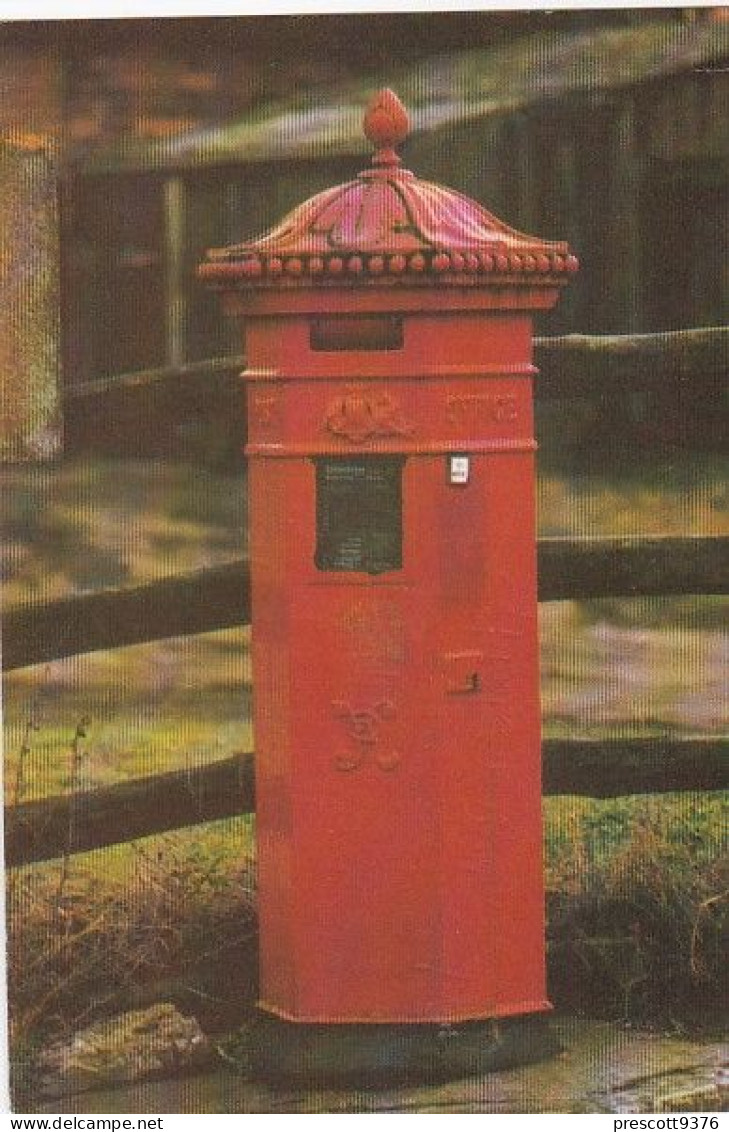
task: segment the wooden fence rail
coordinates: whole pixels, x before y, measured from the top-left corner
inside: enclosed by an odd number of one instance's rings
[[[231,356],[119,375],[68,387],[63,402],[65,441],[68,451],[175,456],[215,463],[238,460],[246,430],[245,394],[240,374],[246,362],[242,356]],[[721,444],[726,413],[726,375],[729,368],[729,328],[723,327],[638,335],[572,335],[535,340],[535,360],[540,372],[534,388],[538,402],[571,397],[594,399],[613,417],[616,444],[622,442],[627,394],[646,393],[685,406],[674,415],[674,427],[693,419],[693,429]]]
[[[238,561],[129,588],[113,588],[36,605],[7,609],[3,619],[2,665],[8,670],[91,651],[120,647],[178,635],[201,633],[247,623],[250,619],[250,578],[247,560]],[[683,593],[706,594],[729,594],[729,537],[706,538],[587,539],[583,540],[543,539],[538,543],[539,597],[541,601],[629,596],[664,596]]]
[[[630,335],[570,335],[536,338],[535,343],[535,361],[540,371],[535,390],[537,397],[591,396],[610,390],[610,394],[660,389],[677,385],[704,390],[708,383],[726,389],[726,375],[729,368],[729,327],[712,327],[677,331]],[[69,386],[64,394],[66,412],[83,403],[103,404],[106,399],[123,391],[140,395],[146,390],[170,385],[178,396],[181,388],[200,383],[209,390],[219,381],[227,382],[241,373],[246,362],[242,355],[224,357],[130,373]]]
[[[538,397],[564,397],[608,394],[611,398],[619,394],[649,391],[664,391],[669,387],[704,393],[708,386],[725,392],[729,365],[729,327],[715,327],[657,333],[628,335],[572,335],[535,339],[535,360],[540,372],[534,389]]]
[[[132,587],[105,590],[4,612],[2,666],[9,670],[95,650],[121,647],[178,635],[207,632],[250,622],[250,579],[248,562],[239,560],[221,566]],[[207,765],[75,794],[22,803],[5,809],[6,864],[15,866],[71,852],[80,852],[177,828],[255,811],[253,756],[248,752]],[[724,401],[729,367],[729,328],[709,328],[660,334],[625,336],[574,336],[537,340],[538,395],[548,397],[593,396],[640,391],[697,392],[712,405]],[[712,538],[542,539],[539,544],[539,601],[729,593],[729,536]],[[603,798],[627,794],[729,789],[729,738],[681,740],[631,738],[600,740],[547,739],[544,744],[544,793],[575,794]],[[104,440],[104,427],[118,429],[120,410],[135,423],[135,398],[170,394],[177,399],[183,387],[199,415],[211,409],[215,419],[243,413],[238,376],[244,359],[227,357],[171,370],[151,371],[69,389],[65,397],[68,427],[92,418],[95,434]],[[218,399],[208,396],[217,381]],[[242,428],[236,416],[236,438]]]
[[[22,803],[5,809],[6,864],[11,867],[47,859],[68,852],[77,853],[201,823],[248,814],[256,811],[252,753],[231,756],[207,765],[134,780],[99,789]],[[572,794],[600,798],[642,793],[662,793],[685,790],[729,790],[729,739],[699,740],[630,739],[588,740],[547,739],[543,745],[543,788],[546,795]]]
[[[7,670],[103,649],[112,649],[174,636],[201,633],[248,623],[250,619],[249,572],[247,560],[239,560],[226,565],[174,576],[132,587],[111,588],[82,595],[6,610],[3,619],[2,667]]]

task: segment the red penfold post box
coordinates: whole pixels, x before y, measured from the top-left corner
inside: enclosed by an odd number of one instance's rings
[[[532,381],[532,313],[551,307],[577,263],[564,243],[548,243],[513,230],[464,195],[424,181],[402,168],[394,147],[407,135],[408,117],[395,95],[384,90],[370,103],[363,128],[376,149],[372,164],[357,179],[311,198],[258,241],[209,253],[199,273],[223,294],[227,311],[245,321],[248,401],[261,1001],[263,1010],[295,1023],[449,1025],[540,1012],[548,1006],[545,987]]]

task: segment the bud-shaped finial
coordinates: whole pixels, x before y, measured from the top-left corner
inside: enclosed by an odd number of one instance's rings
[[[393,148],[404,140],[410,130],[410,120],[407,112],[396,94],[391,89],[383,89],[374,96],[367,107],[364,118],[364,133],[377,149],[372,162],[377,165],[399,165],[400,159]]]

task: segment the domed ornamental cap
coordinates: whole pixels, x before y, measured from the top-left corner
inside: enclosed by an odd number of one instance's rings
[[[477,202],[459,192],[419,179],[402,167],[395,149],[407,136],[410,124],[407,112],[392,90],[382,90],[370,102],[364,115],[364,132],[375,148],[371,166],[355,179],[317,194],[290,212],[278,226],[252,242],[210,251],[199,269],[200,277],[218,286],[294,287],[348,283],[362,285],[400,282],[404,284],[519,285],[555,287],[578,268],[578,262],[564,242],[549,242],[521,233],[500,221]]]

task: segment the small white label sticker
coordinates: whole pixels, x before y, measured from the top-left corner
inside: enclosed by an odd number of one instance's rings
[[[470,460],[469,456],[463,455],[451,455],[449,458],[449,483],[457,485],[463,485],[468,483],[470,471]]]

